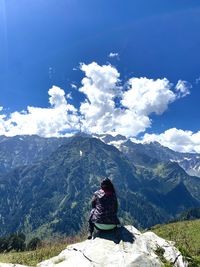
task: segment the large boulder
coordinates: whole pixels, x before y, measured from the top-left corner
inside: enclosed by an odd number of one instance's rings
[[[120,267],[159,267],[164,266],[164,263],[168,262],[173,263],[173,266],[180,267],[184,267],[188,266],[187,262],[184,262],[182,255],[174,246],[173,242],[162,239],[152,232],[148,232],[142,233],[132,226],[125,227],[122,227],[112,232],[100,232],[96,234],[92,240],[88,240],[75,244],[67,246],[67,248],[56,257],[38,264],[37,267],[77,267],[92,267],[96,266],[109,267],[113,266]]]

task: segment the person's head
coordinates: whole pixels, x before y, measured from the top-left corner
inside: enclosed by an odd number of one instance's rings
[[[106,191],[110,191],[114,193],[115,193],[115,190],[113,185],[110,179],[108,178],[104,178],[106,179],[102,180],[101,185],[101,189],[105,190]]]

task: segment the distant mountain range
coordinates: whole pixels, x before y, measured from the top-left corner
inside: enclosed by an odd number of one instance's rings
[[[133,142],[129,139],[126,139],[124,136],[118,135],[114,137],[110,135],[96,135],[96,137],[101,139],[104,142],[108,144],[116,146],[117,148],[123,152],[124,152],[128,149],[129,153],[136,153],[138,157],[134,157],[135,161],[135,164],[140,164],[140,162],[136,162],[136,161],[141,153],[144,157],[144,155],[151,159],[166,162],[170,161],[173,162],[177,162],[189,175],[194,176],[200,177],[200,154],[194,153],[184,153],[176,152],[168,148],[161,145],[157,142],[153,142],[144,144],[137,144]]]
[[[98,189],[101,179],[106,176],[111,178],[115,185],[119,201],[119,216],[122,222],[133,224],[138,227],[144,228],[173,219],[180,213],[187,209],[200,206],[200,177],[188,175],[193,168],[198,173],[200,162],[200,155],[196,154],[182,153],[175,152],[156,143],[144,144],[136,144],[122,136],[100,135],[94,137],[84,134],[78,134],[68,138],[44,138],[37,136],[20,136],[10,137],[0,136],[0,226],[0,235],[5,235],[12,232],[22,231],[27,235],[37,235],[42,238],[51,235],[52,233],[71,234],[78,232],[86,224],[90,208],[90,202],[93,192]]]

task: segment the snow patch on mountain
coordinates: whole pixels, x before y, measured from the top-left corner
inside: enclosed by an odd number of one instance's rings
[[[122,140],[118,140],[120,141],[112,141],[106,144],[114,146],[118,149],[121,150],[121,148],[122,144],[126,141]]]

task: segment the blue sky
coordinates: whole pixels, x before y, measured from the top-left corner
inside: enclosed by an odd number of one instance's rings
[[[79,130],[77,126],[81,121],[81,126],[84,131],[119,133],[146,141],[156,140],[167,146],[180,151],[200,152],[199,114],[200,82],[200,48],[200,2],[192,0],[188,1],[132,0],[128,1],[58,0],[0,0],[0,123],[0,134],[10,135],[21,134],[39,134],[43,136],[58,136]],[[162,81],[160,90],[156,87],[158,79]],[[120,103],[118,109],[112,107],[112,98],[116,106]],[[98,84],[93,81],[97,77],[102,77]],[[165,77],[169,83],[163,83]],[[148,80],[140,80],[143,76]],[[132,82],[133,77],[139,79]],[[124,93],[131,89],[128,95]],[[53,85],[56,86],[49,92]],[[178,81],[181,86],[177,87]],[[84,101],[90,103],[86,105]],[[93,84],[88,83],[92,80]]]

